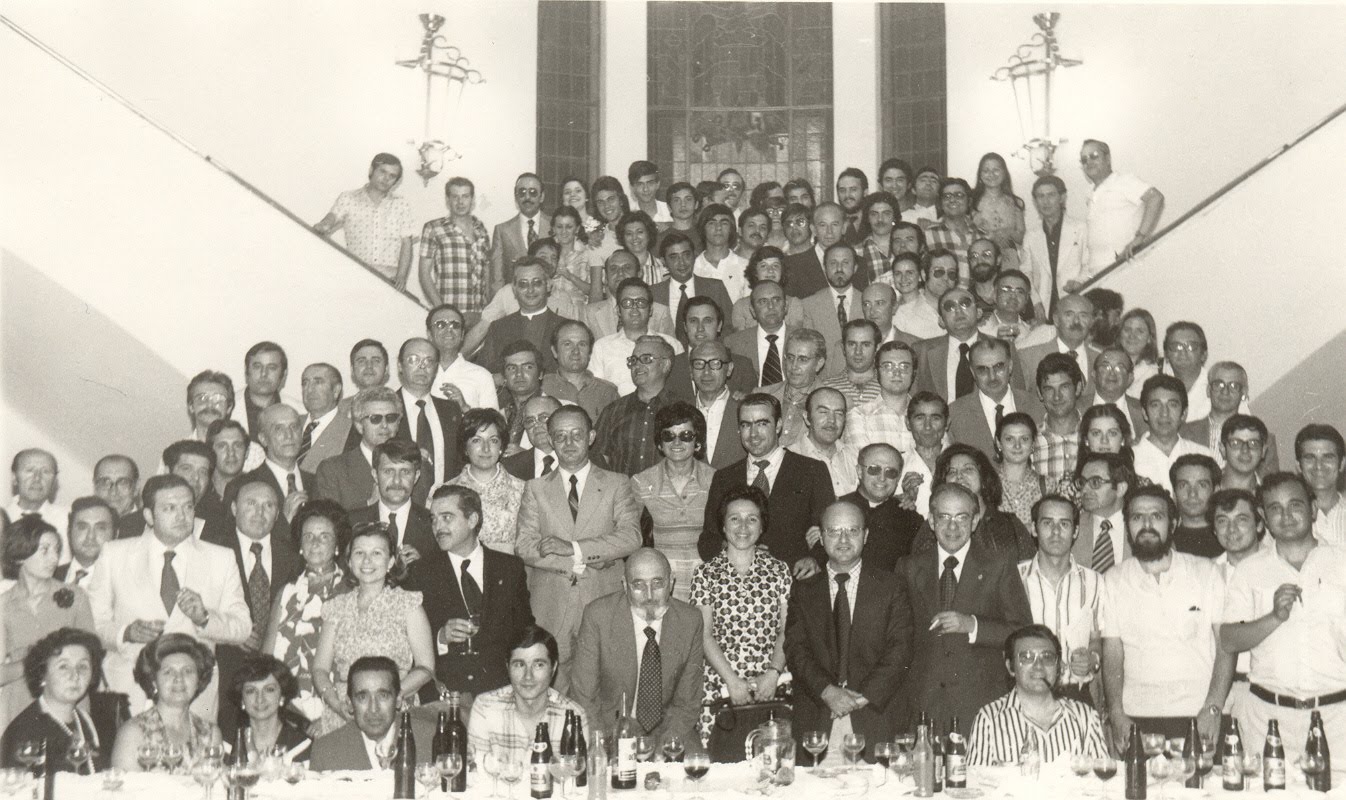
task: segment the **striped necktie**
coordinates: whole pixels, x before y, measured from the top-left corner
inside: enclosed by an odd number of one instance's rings
[[[1094,545],[1091,565],[1094,570],[1100,574],[1105,572],[1115,564],[1114,551],[1110,532],[1112,525],[1110,521],[1105,519],[1101,521]]]

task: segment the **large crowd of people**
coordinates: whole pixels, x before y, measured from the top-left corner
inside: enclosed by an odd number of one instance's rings
[[[403,167],[393,155],[375,156],[366,186],[343,193],[315,230],[344,233],[349,250],[402,288],[414,274],[431,305],[422,334],[387,345],[352,330],[349,370],[321,362],[301,368],[302,409],[280,399],[291,373],[283,346],[264,340],[245,353],[242,396],[227,373],[205,368],[185,386],[189,427],[154,466],[109,453],[93,469],[93,495],[61,503],[56,457],[36,446],[14,454],[3,542],[3,764],[10,767],[29,738],[87,745],[62,768],[144,768],[147,747],[164,763],[248,731],[253,747],[324,769],[371,769],[384,761],[398,708],[412,708],[424,760],[436,707],[453,694],[477,749],[525,750],[539,721],[558,738],[569,713],[594,731],[627,714],[647,737],[706,748],[717,708],[781,701],[791,705],[796,735],[821,734],[839,759],[846,734],[863,734],[872,749],[925,719],[968,738],[971,764],[1013,761],[1031,739],[1043,757],[1119,750],[1131,729],[1182,737],[1193,720],[1206,738],[1231,717],[1254,742],[1275,718],[1291,759],[1304,746],[1311,708],[1346,753],[1346,446],[1338,429],[1319,420],[1292,432],[1294,463],[1283,471],[1274,434],[1247,406],[1251,377],[1230,352],[1213,361],[1199,321],[1163,320],[1089,280],[1148,242],[1164,210],[1160,190],[1113,169],[1108,145],[1089,139],[1079,156],[1092,193],[1072,214],[1064,182],[1049,174],[1031,186],[1032,218],[997,153],[982,157],[973,182],[891,158],[870,178],[856,167],[840,172],[831,202],[804,179],[748,186],[735,168],[711,182],[662,185],[658,166],[637,160],[622,181],[564,179],[552,214],[542,179],[525,172],[513,186],[518,214],[490,228],[474,215],[475,184],[460,176],[446,182],[447,215],[416,228],[397,188]],[[101,730],[89,712],[91,694],[124,693],[133,716],[117,730]]]

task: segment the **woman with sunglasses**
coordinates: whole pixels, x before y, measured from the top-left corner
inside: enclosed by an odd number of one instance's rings
[[[662,457],[656,465],[634,475],[630,485],[643,506],[641,525],[644,544],[660,550],[669,560],[674,581],[673,597],[685,601],[689,601],[693,571],[701,562],[697,548],[710,486],[715,471],[706,461],[706,422],[701,412],[687,402],[678,401],[661,408],[655,415],[656,445]]]

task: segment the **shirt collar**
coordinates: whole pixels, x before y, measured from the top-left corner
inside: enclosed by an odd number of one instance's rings
[[[970,549],[971,542],[971,537],[958,551],[951,553],[945,550],[942,545],[937,544],[938,560],[938,565],[942,569],[945,560],[951,555],[955,556],[958,560],[957,567],[960,568],[965,565],[967,555]]]
[[[448,557],[454,570],[455,574],[461,573],[463,560],[470,560],[473,565],[483,565],[484,554],[483,550],[483,546],[478,538],[475,548],[467,556],[459,556],[449,551],[445,551]]]

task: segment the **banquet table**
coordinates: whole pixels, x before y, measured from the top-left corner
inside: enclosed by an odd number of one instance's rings
[[[695,797],[716,800],[768,797],[784,800],[819,800],[850,797],[897,798],[914,796],[911,781],[871,765],[854,768],[795,769],[793,783],[785,786],[759,782],[757,765],[750,762],[714,764],[698,787],[685,781],[680,766],[660,763],[641,764],[636,790],[620,791],[607,787],[606,797],[634,800],[688,800]],[[1073,776],[1065,760],[1043,766],[1037,779],[1021,775],[1017,767],[970,767],[968,788],[936,794],[935,798],[966,798],[1044,800],[1123,800],[1123,772],[1105,785],[1096,778]],[[377,800],[393,797],[393,777],[391,771],[308,772],[296,785],[277,780],[259,783],[250,793],[252,800]],[[134,773],[121,776],[122,785],[113,791],[106,787],[104,775],[80,776],[62,772],[55,785],[56,800],[192,800],[204,794],[189,776],[160,773]],[[1206,778],[1210,789],[1186,789],[1175,783],[1148,786],[1148,800],[1198,800],[1212,798],[1232,800],[1265,794],[1258,779],[1245,792],[1226,792],[1221,788],[1217,772]],[[436,788],[428,798],[418,785],[417,800],[484,800],[492,796],[492,779],[482,772],[471,772],[466,793],[444,794]],[[1292,769],[1288,789],[1275,795],[1276,800],[1319,800],[1325,797],[1346,799],[1346,783],[1334,779],[1334,790],[1326,795],[1306,789],[1302,774]],[[588,800],[590,789],[569,785],[568,800]],[[515,800],[529,800],[527,777],[512,788]],[[661,786],[655,790],[644,789],[644,777],[651,772],[660,772]],[[225,790],[217,783],[211,797],[222,800]],[[509,788],[501,781],[498,797],[507,798]],[[563,800],[559,785],[553,792],[553,800]]]

